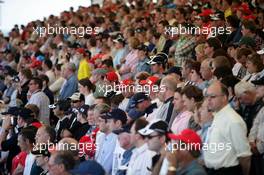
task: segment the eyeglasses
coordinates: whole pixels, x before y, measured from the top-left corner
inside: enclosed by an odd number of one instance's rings
[[[215,98],[222,96],[224,96],[224,94],[217,95],[215,94],[206,94],[205,97],[206,98],[214,99]]]

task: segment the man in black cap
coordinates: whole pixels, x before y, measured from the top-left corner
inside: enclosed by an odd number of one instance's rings
[[[30,152],[35,156],[36,161],[36,165],[42,168],[43,171],[39,174],[42,175],[47,175],[48,173],[48,165],[50,154],[50,153],[48,149],[48,145],[47,144],[45,145],[40,145],[39,148],[32,148],[34,149]]]
[[[110,130],[114,131],[115,130],[121,129],[125,124],[126,126],[127,121],[127,117],[126,113],[122,110],[117,108],[118,109],[114,109],[108,113],[107,114],[107,120],[109,120],[109,124]],[[117,170],[118,171],[122,158],[122,156],[125,150],[120,146],[120,144],[119,140],[117,140],[113,156],[113,163],[112,170],[112,174],[116,174]]]
[[[142,135],[149,139],[147,141],[149,150],[153,151],[157,153],[152,159],[152,170],[158,161],[160,158],[160,156],[162,149],[166,149],[167,137],[168,132],[169,128],[168,127],[168,123],[162,120],[157,120],[150,123],[144,128],[138,131],[141,135]],[[149,168],[151,168],[150,166]]]
[[[152,58],[152,59],[147,63],[151,65],[151,70],[153,75],[159,77],[164,77],[163,73],[164,73],[166,68],[166,64],[168,60],[168,55],[165,53],[161,52],[157,54],[153,57]]]
[[[132,96],[132,102],[131,107],[136,109],[138,111],[143,113],[146,118],[147,118],[149,114],[150,114],[157,108],[157,104],[155,103],[152,104],[151,101],[150,97],[148,96],[143,92],[139,92]]]
[[[87,119],[87,114],[89,107],[89,105],[82,105],[78,110],[77,119],[77,123],[74,127],[70,129],[72,132],[75,139],[79,141],[81,137],[85,135],[89,129],[90,128],[90,124],[89,126]]]
[[[57,123],[55,129],[57,137],[56,135],[56,137],[57,141],[61,139],[61,133],[63,129],[69,128],[70,122],[69,115],[72,115],[69,112],[71,105],[69,100],[59,100],[56,104],[52,105],[49,106],[49,107],[54,109],[54,115],[59,119]]]

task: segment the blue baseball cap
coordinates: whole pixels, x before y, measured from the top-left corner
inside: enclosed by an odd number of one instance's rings
[[[105,175],[105,172],[103,168],[100,164],[93,160],[87,160],[85,161],[80,163],[78,167],[70,171],[73,175],[89,175],[87,174],[96,175]]]
[[[119,120],[123,123],[121,124],[125,124],[127,121],[127,116],[125,112],[123,110],[116,108],[117,109],[112,109],[110,112],[106,113],[106,115],[102,118],[109,119],[114,119]]]

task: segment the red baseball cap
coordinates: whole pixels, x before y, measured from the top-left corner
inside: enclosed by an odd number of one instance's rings
[[[146,84],[150,85],[154,85],[159,79],[159,78],[155,76],[151,76],[149,77],[145,80],[141,80],[139,84],[144,85],[148,85]]]
[[[212,9],[206,9],[202,11],[203,12],[198,15],[201,17],[206,17],[212,15],[213,13]]]
[[[134,83],[134,81],[130,79],[127,79],[123,80],[119,83],[122,85],[128,86],[129,85],[133,85]]]
[[[183,142],[191,146],[191,149],[196,150],[200,150],[202,145],[202,142],[200,136],[194,131],[190,129],[185,129],[184,131],[183,129],[179,135],[170,133],[169,132],[168,137],[173,140],[178,140]]]
[[[77,52],[84,55],[86,54],[84,48],[79,48],[75,51]]]
[[[118,81],[118,75],[114,72],[108,72],[106,75],[106,79],[111,82],[115,82]]]

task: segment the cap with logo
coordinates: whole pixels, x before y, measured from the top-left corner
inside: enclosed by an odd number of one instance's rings
[[[82,105],[78,110],[79,113],[85,115],[87,115],[87,112],[89,108],[89,105]]]
[[[136,105],[144,101],[144,100],[148,100],[149,98],[144,92],[140,92],[135,94],[134,94],[131,99],[131,103],[130,107],[132,108],[136,107]]]
[[[168,123],[162,120],[155,120],[157,121],[153,121],[146,126],[145,128],[141,129],[138,131],[141,135],[146,136],[147,136],[155,132],[157,132],[161,134],[167,134],[168,130]]]
[[[70,99],[72,101],[84,101],[84,95],[78,92],[74,93],[71,97],[67,98]]]
[[[147,62],[147,63],[151,65],[158,64],[163,64],[167,63],[168,59],[168,55],[165,53],[161,52],[155,55],[156,56],[151,57],[151,60]]]

